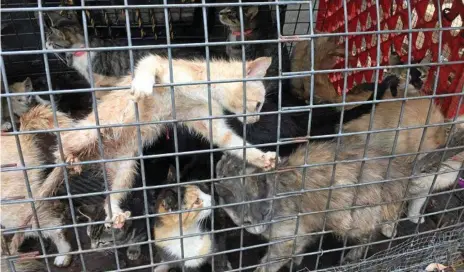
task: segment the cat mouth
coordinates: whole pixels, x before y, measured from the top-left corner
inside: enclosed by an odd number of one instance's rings
[[[259,226],[246,227],[246,229],[249,233],[257,235],[262,234],[265,230],[266,232],[267,226],[268,225],[257,225]]]

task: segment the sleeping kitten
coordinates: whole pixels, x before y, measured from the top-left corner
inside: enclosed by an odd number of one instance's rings
[[[277,39],[276,25],[272,23],[272,19],[270,15],[269,7],[263,6],[242,6],[243,15],[244,41]],[[290,61],[288,52],[286,46],[282,46],[278,43],[272,43],[250,44],[244,44],[245,56],[245,60],[251,60],[260,57],[272,57],[272,63],[266,74],[267,77],[279,76],[279,54],[278,47],[281,46],[282,66],[282,72],[286,72],[290,71]],[[235,6],[222,9],[219,14],[219,18],[222,24],[228,27],[230,31],[228,41],[241,41],[240,15],[239,6]],[[268,98],[278,103],[278,80],[268,80],[264,82],[267,92]],[[227,45],[226,48],[227,55],[232,59],[242,60],[242,45]],[[289,87],[289,79],[282,79],[283,105],[287,96],[285,95]]]
[[[132,245],[135,243],[147,241],[148,237],[147,238],[146,219],[138,219],[135,222],[131,220],[127,221],[123,228],[114,230],[114,240],[112,230],[104,227],[104,224],[99,224],[89,225],[86,227],[88,237],[91,239],[91,249],[102,248],[107,248],[114,246],[129,244],[126,251],[127,258],[130,260],[137,260],[141,255],[142,250],[140,245]],[[78,212],[88,220],[88,222],[94,222],[103,221],[105,218],[105,211],[101,205],[86,205],[79,207]]]
[[[155,55],[150,55],[139,62],[135,71],[134,81],[129,75],[118,86],[129,86],[132,82],[132,89],[138,102],[139,122],[146,122],[172,120],[171,95],[168,87],[152,88],[156,78],[162,84],[169,84],[169,60]],[[135,115],[133,98],[129,89],[106,94],[98,105],[99,120],[101,125],[115,125],[135,123]],[[100,129],[106,159],[133,158],[138,152],[137,128],[133,126],[116,127]],[[207,84],[189,86],[175,86],[176,118],[180,120],[205,117],[209,115]],[[100,159],[98,148],[98,135],[94,129],[68,131],[62,133],[63,150],[66,162],[73,164],[81,159],[88,160]],[[243,82],[211,84],[212,101],[210,102],[213,116],[220,116],[224,108],[238,114],[243,113]],[[219,146],[230,148],[243,146],[243,139],[229,128],[223,119],[212,119],[213,138],[209,140],[209,120],[187,121],[180,123]],[[132,188],[137,160],[106,162],[109,180],[112,190]],[[173,60],[174,83],[185,83],[206,80],[205,63],[197,61]],[[228,80],[242,78],[241,61],[211,61],[211,80]],[[247,90],[246,105],[247,113],[259,113],[264,102],[265,90],[261,81],[246,81]],[[272,168],[276,158],[275,152],[263,152],[255,148],[248,148],[246,160],[251,163],[266,169]],[[117,193],[111,196],[112,219],[107,210],[107,221],[111,220],[116,228],[122,227],[128,214],[120,208],[120,202],[126,193]],[[164,122],[140,126],[143,147],[150,145],[168,128]],[[54,169],[43,184],[40,196],[50,196],[62,181],[64,170],[60,167]],[[247,63],[247,78],[262,78],[270,64],[270,58],[261,58]],[[76,127],[95,125],[95,116],[93,112],[87,118],[78,122]],[[243,157],[242,148],[226,151]],[[249,116],[246,121],[253,122],[259,121],[259,116]],[[80,165],[71,165],[75,172],[80,172]],[[56,158],[61,158],[57,152]]]
[[[183,258],[189,258],[214,253],[216,247],[212,242],[211,234],[202,234],[204,230],[203,221],[207,219],[211,213],[211,209],[196,211],[188,211],[181,213],[181,226],[179,221],[180,219],[178,213],[156,216],[155,221],[154,235],[156,240],[155,244],[161,257],[161,262],[164,262],[182,259],[181,243],[180,239],[174,239],[163,241],[158,241],[170,238],[180,236],[180,227],[182,227],[182,236],[198,234],[199,235],[183,238]],[[168,188],[163,190],[158,197],[155,209],[156,213],[159,214],[177,211],[207,208],[211,207],[211,196],[202,192],[197,186],[188,185],[177,188]],[[190,268],[197,268],[211,259],[208,257],[199,257],[199,258],[188,260],[184,262],[185,267]],[[165,264],[156,267],[155,271],[165,271],[174,265]],[[180,190],[180,198],[183,203],[178,204],[178,190]],[[180,267],[180,264],[175,265]]]
[[[4,204],[0,205],[0,224],[6,228],[13,228],[30,224],[35,229],[37,229],[36,221],[32,215],[31,205],[27,202],[19,204]],[[38,216],[38,220],[41,228],[48,228],[60,226],[64,224],[64,220],[63,215],[67,213],[67,206],[61,203],[57,200],[49,201],[36,202],[36,208]],[[43,130],[53,128],[53,113],[51,108],[46,106],[37,106],[30,110],[21,117],[20,127],[20,131]],[[1,180],[2,184],[1,195],[1,199],[23,196],[27,198],[27,189],[23,171],[19,170],[17,171],[9,171],[1,173]],[[66,254],[71,251],[71,246],[67,240],[63,229],[58,228],[50,230],[42,231],[42,235],[46,238],[50,238],[57,248],[60,255],[55,258],[54,264],[60,267],[69,265],[72,259],[71,255]],[[42,151],[36,143],[37,139],[36,134],[22,134],[18,136],[20,140],[24,160],[27,167],[33,167],[43,165]],[[20,158],[17,148],[15,137],[2,136],[1,147],[1,165],[14,163],[21,167]],[[41,169],[30,169],[27,173],[33,195],[37,196],[42,184],[44,178],[45,178]],[[24,236],[37,236],[36,232],[28,232],[24,233],[15,233],[15,240],[19,242],[12,243],[11,252],[16,252]],[[60,127],[64,128],[72,126],[72,121],[64,114],[57,112],[57,117]]]
[[[2,122],[1,127],[2,131],[10,131],[13,127],[11,122],[19,123],[19,117],[25,113],[30,109],[31,105],[31,97],[29,94],[25,94],[20,96],[14,96],[10,97],[10,101],[12,108],[14,116],[12,118],[10,115],[7,99],[6,97],[1,97],[2,109],[2,114],[1,118]],[[10,93],[28,93],[34,91],[31,80],[28,76],[24,81],[11,84],[8,88]],[[3,84],[2,87],[3,90]]]

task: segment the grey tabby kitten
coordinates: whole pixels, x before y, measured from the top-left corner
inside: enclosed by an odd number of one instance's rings
[[[277,39],[276,25],[272,23],[271,13],[266,6],[242,6],[243,17],[244,41],[253,40],[264,40]],[[267,77],[279,76],[279,54],[278,47],[281,46],[282,64],[282,72],[286,72],[290,71],[290,61],[288,52],[286,47],[274,42],[270,43],[248,44],[244,45],[245,55],[245,60],[252,60],[259,57],[272,57],[272,62],[266,74]],[[233,6],[221,10],[219,14],[219,18],[222,24],[228,27],[230,32],[228,37],[228,41],[241,41],[241,35],[239,6]],[[271,98],[277,102],[278,96],[278,80],[269,80],[262,82],[264,83],[268,94],[272,94]],[[226,52],[229,58],[242,59],[242,45],[226,45]],[[289,90],[289,79],[282,79],[282,90]]]
[[[306,214],[300,216],[297,235],[302,235],[295,240],[291,239],[271,245],[268,252],[261,260],[261,265],[273,259],[291,257],[296,240],[294,255],[301,254],[306,246],[316,241],[318,235],[304,235],[328,229],[333,231],[336,235],[367,243],[370,236],[375,234],[380,226],[384,235],[395,236],[393,224],[387,223],[398,219],[401,209],[401,204],[406,188],[406,180],[359,186],[352,185],[383,180],[388,166],[388,159],[381,159],[366,161],[361,175],[360,175],[361,162],[337,164],[333,185],[330,190],[333,165],[325,165],[307,168],[304,183],[305,190],[312,189],[316,191],[301,193],[303,177],[301,168],[288,168],[304,165],[305,149],[304,146],[280,163],[279,169],[285,169],[276,174],[253,176],[244,178],[242,183],[240,178],[219,181],[215,185],[221,205],[263,199],[263,201],[234,206],[223,207],[236,225],[244,225],[247,231],[254,234],[260,234],[270,241],[294,236],[296,229],[296,215],[301,212]],[[333,162],[334,155],[337,144],[332,142],[309,144],[308,164]],[[218,178],[232,177],[242,174],[243,160],[225,154],[216,167]],[[349,150],[341,151],[337,160],[361,159],[365,147],[350,142]],[[401,165],[393,161],[389,177],[394,180],[408,176],[411,170],[410,166]],[[350,251],[346,256],[346,260],[356,260],[363,254],[365,247],[361,246]],[[277,272],[288,260],[267,265],[267,271]],[[245,174],[256,174],[262,170],[248,164]],[[378,153],[372,150],[368,152],[368,157],[379,157]],[[294,258],[295,264],[300,264],[303,258],[299,256]],[[269,199],[279,194],[280,198],[275,198],[272,205]],[[265,271],[266,266],[257,267],[257,271]],[[273,220],[279,220],[270,227],[268,223]],[[347,209],[353,206],[364,206],[354,209]],[[326,207],[330,195],[330,206]],[[324,229],[324,217],[327,218]],[[240,219],[243,211],[243,221]]]
[[[112,229],[114,230],[116,245],[113,239],[112,230],[105,228],[104,224],[87,225],[87,234],[91,241],[91,249],[110,247],[114,245],[118,246],[119,245],[129,244],[129,245],[126,251],[127,258],[130,260],[137,260],[141,255],[141,245],[132,245],[130,244],[146,241],[147,239],[147,231],[145,225],[139,225],[142,224],[146,224],[144,219],[134,222],[131,220],[126,221],[123,228],[119,229]],[[78,212],[90,222],[103,221],[105,218],[105,212],[101,205],[84,205],[79,207]]]

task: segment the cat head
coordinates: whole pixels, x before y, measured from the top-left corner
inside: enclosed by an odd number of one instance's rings
[[[240,6],[234,6],[232,7],[228,7],[223,9],[219,12],[219,16],[220,22],[224,25],[229,27],[233,31],[240,31]],[[259,6],[243,6],[242,9],[243,15],[244,31],[253,30],[256,26],[256,21],[255,19],[259,11]]]
[[[103,248],[110,247],[114,245],[119,245],[127,243],[131,238],[133,234],[130,230],[131,229],[132,221],[128,220],[121,229],[109,229],[104,226],[104,223],[99,224],[87,225],[86,230],[87,234],[91,241],[91,249],[99,248]],[[79,207],[77,211],[80,216],[89,222],[95,222],[104,221],[106,216],[104,209],[101,205],[84,205]],[[113,230],[115,236],[113,240]]]
[[[155,206],[155,213],[165,213],[177,211],[206,208],[211,207],[211,196],[201,191],[199,187],[192,185],[186,185],[179,188],[175,187],[167,188],[163,189],[158,196]],[[182,213],[182,225],[185,227],[189,225],[199,223],[211,215],[211,209],[204,209],[206,210],[188,211]],[[177,225],[179,221],[179,214],[169,214],[158,217],[158,222],[165,226]],[[180,206],[179,203],[179,191],[180,193]]]
[[[264,175],[256,176],[242,178],[234,178],[220,181],[215,183],[215,190],[219,197],[219,201],[220,205],[238,203],[244,201],[253,201],[272,197],[272,190]],[[271,201],[260,201],[240,205],[228,206],[223,208],[237,226],[257,225],[246,228],[247,231],[253,234],[260,234],[267,230],[268,224],[256,225],[256,224],[267,223],[271,221]],[[218,178],[224,178],[243,175],[243,160],[237,158],[231,155],[224,155],[217,164],[216,169]],[[245,174],[251,174],[256,173],[260,170],[248,164],[245,170]]]
[[[24,81],[18,82],[12,83],[14,84],[9,85],[9,92],[12,93],[25,93],[24,95],[10,97],[10,100],[12,104],[13,112],[17,115],[19,116],[23,114],[28,111],[31,105],[32,99],[32,95],[26,93],[31,93],[33,91],[33,87],[31,79],[28,76]]]
[[[230,83],[224,83],[216,85],[222,88],[227,92],[227,96],[218,99],[227,102],[222,105],[228,110],[237,114],[243,114],[244,107],[243,103],[244,87],[243,82],[232,82]],[[265,101],[266,91],[265,87],[262,81],[259,80],[245,81],[246,89],[246,113],[252,114],[260,112]],[[246,62],[246,78],[253,78],[257,79],[264,78],[273,58],[268,57],[261,57],[254,60]],[[242,71],[243,66],[242,61],[232,61],[227,63],[228,67],[224,67],[223,71],[228,71],[221,73],[220,77],[227,78],[236,80],[244,77]],[[259,121],[259,115],[255,116],[247,116],[247,123],[253,123]]]
[[[57,11],[50,12],[46,12],[44,18],[47,26],[46,39],[46,49],[59,49],[78,48],[82,47],[85,43],[84,36],[84,32],[77,18],[76,14],[72,12],[68,12],[66,16],[61,14]],[[63,59],[59,54],[55,54],[61,61],[65,62],[70,61],[67,59]]]

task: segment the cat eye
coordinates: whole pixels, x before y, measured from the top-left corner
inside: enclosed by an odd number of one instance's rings
[[[201,199],[199,198],[197,198],[195,202],[193,203],[197,205],[198,205],[202,203]]]

